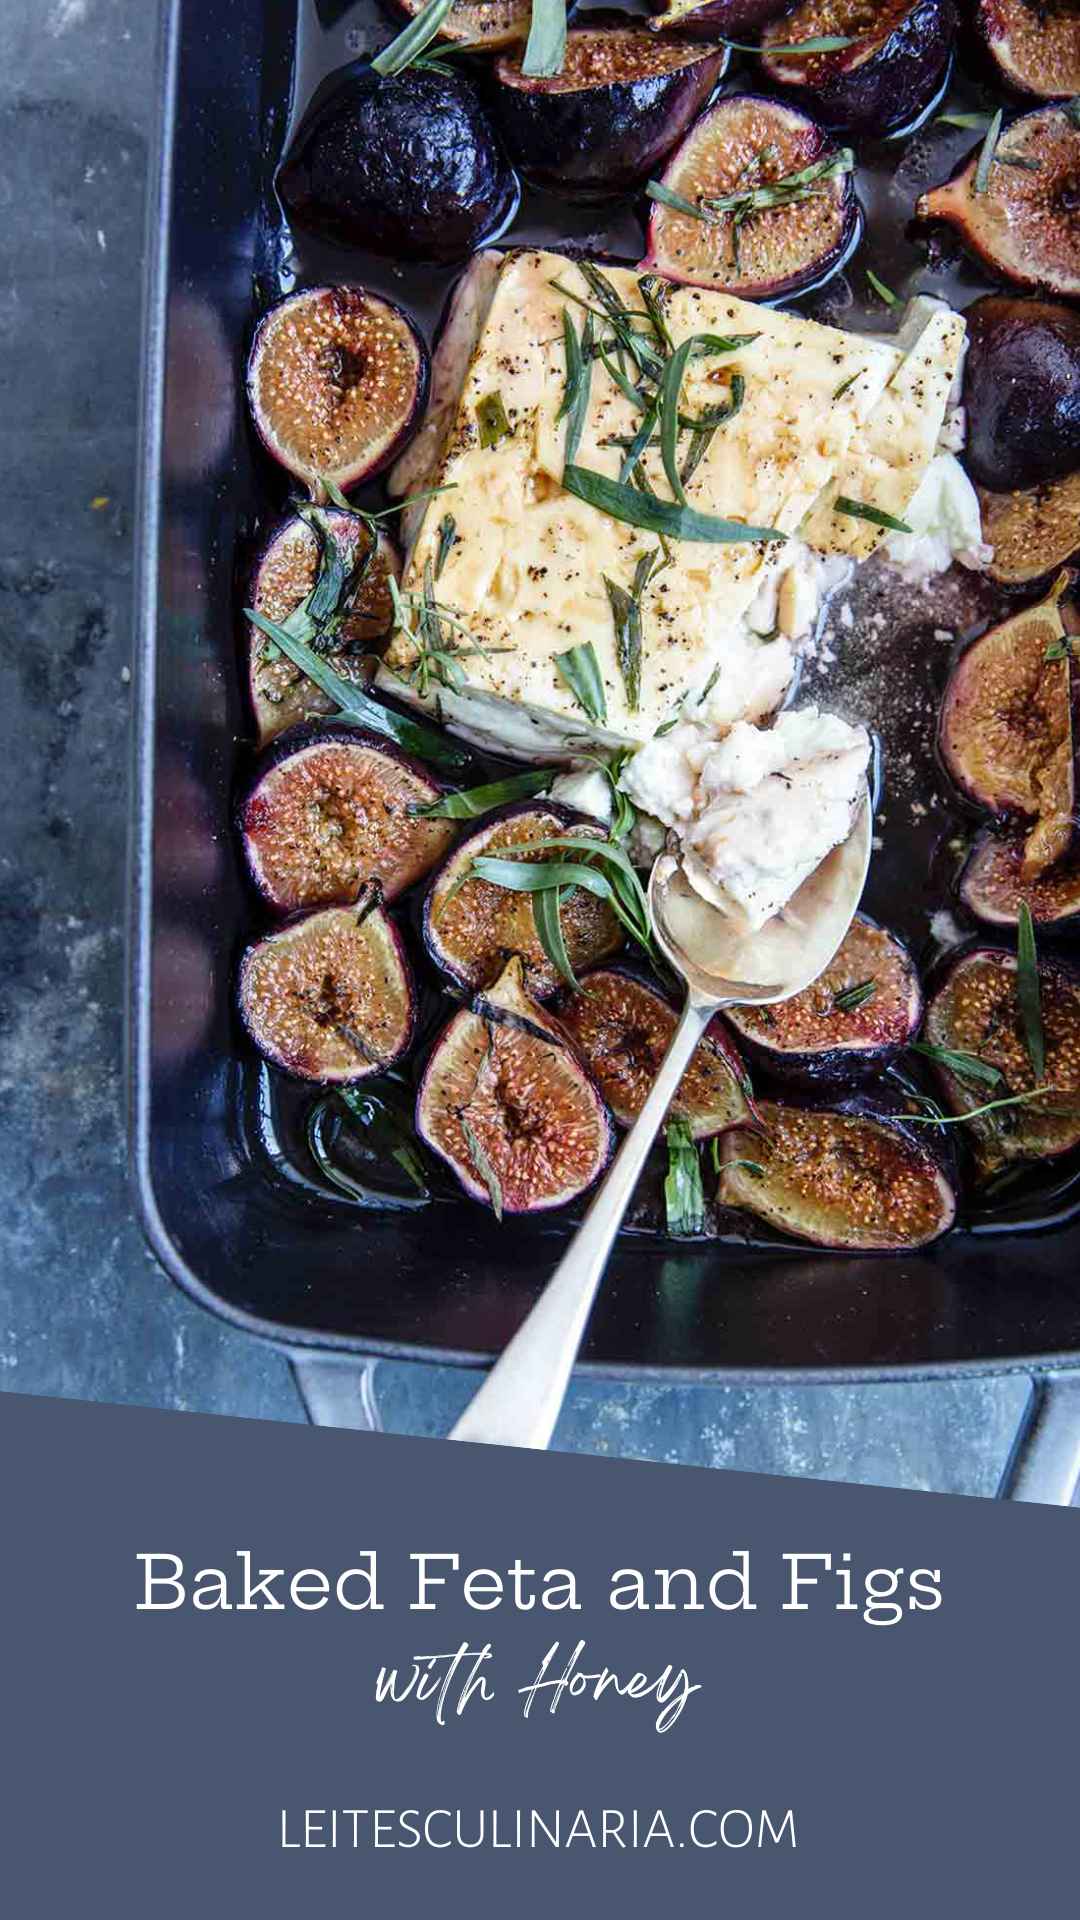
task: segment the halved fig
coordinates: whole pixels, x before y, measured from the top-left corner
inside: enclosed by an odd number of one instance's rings
[[[418,816],[418,810],[438,800],[440,789],[427,772],[377,736],[356,730],[318,725],[283,736],[264,763],[239,810],[238,825],[253,882],[276,912],[288,913],[355,901],[374,882],[387,902],[424,876],[446,853],[454,835],[452,822]]]
[[[528,851],[533,843],[571,831],[604,840],[605,835],[594,819],[554,803],[525,802],[487,816],[481,825],[453,849],[431,886],[425,902],[423,921],[425,943],[437,966],[464,985],[483,988],[497,978],[510,955],[522,958],[525,984],[531,995],[548,996],[560,985],[559,975],[545,954],[535,929],[531,896],[507,890],[471,874],[472,861],[479,855],[525,856],[538,862],[567,858],[556,849]],[[579,888],[564,892],[560,915],[568,958],[575,975],[618,950],[625,943],[621,926],[608,903]]]
[[[561,72],[542,79],[522,73],[523,49],[503,55],[496,63],[495,113],[511,158],[520,169],[540,185],[587,195],[603,195],[625,190],[646,178],[686,131],[726,67],[729,56],[724,48],[663,39],[626,14],[589,14],[589,25],[570,30]]]
[[[315,93],[278,176],[278,188],[291,221],[337,242],[408,260],[448,264],[464,258],[503,228],[517,204],[518,186],[482,110],[479,93],[464,73],[447,68],[411,66],[384,80],[363,60],[334,71]]]
[[[766,30],[761,41],[761,63],[770,82],[800,99],[830,131],[845,130],[878,137],[910,131],[940,98],[950,71],[956,23],[955,0],[803,0]],[[842,49],[805,56],[785,54],[782,48],[829,35],[852,41]]]
[[[1029,880],[1066,855],[1073,842],[1076,775],[1074,717],[1076,670],[1061,613],[1059,584],[1047,599],[989,630],[965,650],[949,677],[941,712],[938,741],[943,762],[959,789],[976,804],[998,815],[1015,816],[1034,822],[1025,840],[1024,873]]]
[[[468,1195],[492,1207],[498,1216],[543,1211],[568,1203],[592,1185],[610,1158],[615,1134],[601,1096],[555,1021],[525,993],[521,959],[514,957],[482,1000],[455,1015],[436,1043],[418,1091],[416,1132],[453,1170]]]
[[[453,0],[453,4],[439,30],[438,39],[485,51],[500,49],[524,40],[528,35],[531,18],[531,0]],[[394,10],[412,19],[421,13],[428,0],[394,0]]]
[[[247,367],[247,393],[254,423],[267,450],[292,474],[316,491],[328,480],[343,490],[375,475],[393,460],[422,414],[428,393],[429,357],[425,343],[407,315],[392,303],[359,287],[318,287],[289,295],[263,316],[256,329]]]
[[[1002,133],[988,168],[980,144],[947,182],[920,196],[915,218],[922,223],[944,222],[956,231],[965,247],[997,275],[1015,284],[1069,297],[1080,297],[1080,120],[1064,109],[1050,106],[1023,116]]]
[[[323,648],[324,657],[342,679],[363,679],[362,661],[388,634],[394,617],[388,578],[400,578],[401,561],[391,537],[380,528],[373,542],[369,527],[360,517],[327,507],[320,513],[324,525],[358,575],[351,608],[339,626],[332,644]],[[250,696],[261,746],[292,725],[333,711],[333,703],[258,627],[247,622]],[[294,514],[272,536],[253,569],[247,604],[277,624],[283,624],[314,587],[320,565],[319,536],[306,519]]]
[[[618,1124],[629,1127],[637,1117],[652,1086],[677,1024],[677,1013],[660,987],[641,975],[621,966],[597,969],[582,979],[579,992],[567,991],[558,1002],[559,1020],[587,1064]],[[705,1139],[749,1118],[744,1071],[735,1047],[719,1021],[714,1021],[697,1047],[668,1114],[686,1120],[695,1139]]]
[[[1020,1000],[1016,954],[985,947],[968,951],[954,962],[929,1003],[925,1027],[926,1044],[982,1063],[983,1076],[953,1071],[940,1055],[933,1066],[945,1103],[954,1114],[974,1115],[974,1110],[1022,1094],[1023,1100],[970,1118],[963,1128],[983,1178],[1016,1160],[1056,1157],[1080,1143],[1080,974],[1062,960],[1042,958],[1038,963],[1039,1021],[1046,1061],[1038,1083],[1032,1068],[1027,1030]]]
[[[241,1015],[254,1044],[270,1062],[298,1078],[325,1083],[351,1084],[394,1065],[411,1043],[415,1026],[415,993],[411,971],[397,928],[381,908],[366,901],[352,908],[332,908],[306,916],[250,946],[241,961],[238,995]]]
[[[957,1197],[948,1156],[933,1139],[888,1104],[855,1099],[832,1109],[758,1102],[761,1133],[737,1129],[726,1133],[721,1144],[720,1204],[747,1211],[773,1227],[822,1247],[861,1251],[907,1251],[927,1245],[951,1229],[956,1217]]]
[[[915,962],[897,937],[859,913],[831,963],[811,986],[787,1001],[771,1006],[740,1006],[728,1010],[727,1016],[750,1060],[789,1084],[810,1088],[864,1081],[884,1070],[913,1038],[922,1019],[923,997]]]
[[[1069,928],[1080,919],[1080,861],[1063,861],[1026,880],[1024,873],[1024,836],[1000,833],[988,828],[976,839],[961,874],[959,889],[964,905],[978,920],[993,926],[1014,927],[1017,923],[1020,904],[1025,901],[1036,925],[1055,930]]]
[[[1017,92],[1045,99],[1069,99],[1080,94],[1080,11],[1073,0],[974,0],[974,22],[977,36],[995,64],[1000,80]]]
[[[1032,588],[1080,555],[1080,468],[1064,479],[1025,491],[1000,494],[978,489],[984,539],[993,549],[994,558],[987,570],[991,579],[1008,588]]]
[[[657,23],[660,28],[677,27],[679,34],[685,37],[710,38],[717,36],[736,38],[752,33],[790,9],[791,0],[705,0],[705,4],[694,4],[694,0],[649,0],[650,11],[659,17]]]
[[[793,106],[747,93],[724,97],[699,120],[667,165],[660,187],[697,210],[699,217],[666,201],[654,200],[650,216],[648,264],[675,281],[723,289],[751,299],[771,299],[820,284],[843,265],[860,239],[862,220],[850,154],[834,149],[814,121]]]
[[[976,483],[999,492],[1045,484],[1080,469],[1080,312],[1063,304],[1001,295],[983,297],[966,310],[969,344],[964,370],[963,396],[967,425],[965,463]]]

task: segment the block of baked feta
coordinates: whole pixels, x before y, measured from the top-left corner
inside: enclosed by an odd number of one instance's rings
[[[398,491],[445,488],[414,511],[403,589],[417,602],[427,577],[445,614],[465,689],[429,684],[423,702],[455,725],[516,753],[549,753],[587,737],[647,741],[694,694],[727,669],[746,690],[745,713],[758,718],[782,695],[792,667],[785,647],[763,665],[769,642],[748,634],[743,617],[783,555],[783,542],[676,540],[643,597],[640,690],[636,703],[621,667],[608,582],[629,591],[641,556],[658,550],[657,534],[629,525],[564,490],[566,366],[564,312],[580,327],[594,294],[575,262],[547,251],[519,251],[481,259],[451,313],[459,370],[450,381],[447,356],[436,367],[437,415],[418,450],[411,450],[393,478]],[[673,348],[692,336],[747,337],[739,347],[690,359],[679,408],[691,418],[730,399],[734,375],[743,383],[742,405],[715,435],[686,488],[689,505],[703,513],[792,536],[833,482],[903,359],[894,347],[718,292],[669,284],[662,288],[665,321]],[[614,480],[642,414],[598,359],[576,463]],[[589,642],[600,670],[607,719],[594,725],[556,664],[559,654]],[[388,651],[386,683],[417,697],[416,648],[400,631]],[[632,270],[604,267],[608,283],[630,309],[643,307],[638,277]],[[641,464],[646,484],[659,498],[671,499],[658,445],[651,445]]]

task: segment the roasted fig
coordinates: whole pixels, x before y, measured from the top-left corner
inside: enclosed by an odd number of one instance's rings
[[[995,65],[1000,78],[1014,91],[1048,100],[1069,99],[1080,94],[1080,13],[1074,0],[973,0],[975,32]]]
[[[792,0],[704,0],[704,4],[693,4],[693,0],[649,0],[650,9],[658,18],[660,28],[677,27],[680,35],[686,37],[711,38],[715,36],[738,37],[754,32],[790,9]]]
[[[358,287],[320,287],[290,295],[264,315],[256,329],[247,368],[247,391],[252,417],[266,449],[296,477],[317,491],[326,480],[343,490],[382,471],[403,445],[426,406],[430,362],[426,346],[407,315],[391,303]]]
[[[984,141],[949,180],[919,198],[915,218],[922,223],[943,222],[954,228],[965,246],[995,274],[1018,285],[1070,297],[1080,296],[1080,119],[1061,107],[1039,109],[1015,121],[1001,136],[990,154]]]
[[[955,1114],[968,1116],[964,1129],[981,1175],[986,1178],[1014,1160],[1056,1157],[1080,1143],[1080,975],[1063,961],[1042,959],[1038,965],[1038,993],[1034,1021],[1044,1056],[1037,1080],[1033,1070],[1031,1024],[1022,1007],[1016,954],[981,947],[958,957],[929,1003],[925,1027],[925,1046],[936,1050],[933,1068],[947,1106]]]
[[[1080,469],[1063,479],[1035,489],[1003,494],[979,490],[983,536],[995,555],[988,570],[991,579],[1009,588],[1032,588],[1080,554]]]
[[[757,1108],[762,1131],[732,1130],[722,1138],[719,1203],[748,1211],[775,1228],[823,1247],[867,1251],[906,1251],[925,1246],[950,1230],[956,1218],[957,1198],[948,1155],[903,1113],[868,1101],[851,1101],[831,1110],[762,1101]]]
[[[431,1054],[417,1097],[416,1132],[453,1170],[468,1195],[492,1207],[498,1216],[550,1210],[575,1198],[593,1183],[610,1158],[614,1137],[610,1118],[598,1091],[554,1020],[524,992],[522,962],[514,957],[484,998],[451,1019]]]
[[[555,803],[517,804],[490,816],[452,851],[430,888],[424,907],[424,937],[431,956],[441,969],[466,986],[485,987],[495,979],[511,954],[522,958],[527,991],[542,997],[553,993],[561,983],[537,936],[530,895],[509,891],[470,873],[477,855],[524,854],[533,843],[571,831],[604,839],[595,820]],[[623,945],[622,928],[607,902],[578,887],[563,893],[560,915],[567,955],[575,974],[609,956]],[[557,849],[536,849],[528,858],[539,862],[565,858]]]
[[[799,0],[799,4],[765,30],[761,44],[762,67],[770,82],[798,98],[830,131],[844,130],[877,137],[910,131],[941,96],[950,70],[956,19],[955,0]],[[847,39],[852,43],[838,50],[805,56],[784,53],[783,49],[824,35]]]
[[[542,186],[593,196],[623,191],[644,179],[682,136],[713,89],[730,57],[724,49],[661,38],[627,15],[605,15],[569,32],[562,70],[549,78],[533,78],[522,72],[523,49],[504,55],[496,62],[495,113],[511,159],[528,176]]]
[[[1073,841],[1076,774],[1074,724],[1076,669],[1060,611],[1060,581],[1050,597],[987,632],[966,649],[949,677],[940,717],[939,748],[946,768],[961,791],[977,805],[999,815],[1012,815],[1034,823],[1025,838],[1024,875],[1029,881],[1068,853]]]
[[[1027,881],[1023,872],[1024,840],[1022,835],[1000,833],[988,828],[977,838],[961,874],[959,889],[962,901],[972,915],[990,926],[1011,927],[1017,924],[1020,905],[1025,901],[1036,925],[1055,930],[1071,927],[1080,917],[1080,861],[1062,861]]]
[[[863,219],[854,188],[854,160],[849,150],[836,151],[816,124],[797,108],[753,95],[728,95],[702,116],[668,164],[660,182],[650,189],[653,199],[649,230],[649,263],[670,278],[687,283],[721,288],[751,299],[777,298],[822,282],[841,267],[859,241]]]
[[[474,84],[462,73],[438,67],[411,67],[384,79],[365,61],[339,69],[319,88],[303,120],[277,179],[279,191],[290,218],[298,225],[342,243],[413,260],[449,263],[466,258],[478,245],[501,230],[517,205],[517,183],[485,118]]]
[[[423,818],[418,810],[437,801],[440,791],[427,772],[378,737],[356,729],[332,728],[322,724],[285,735],[266,759],[239,810],[238,823],[251,878],[275,911],[288,913],[357,900],[362,890],[375,882],[388,902],[420,879],[445,855],[453,837],[453,824],[440,818]]]
[[[439,31],[438,40],[462,44],[470,49],[497,50],[523,40],[528,36],[531,18],[531,0],[455,0]],[[429,0],[394,0],[394,9],[410,18],[418,17]]]
[[[353,908],[333,908],[306,916],[250,946],[241,963],[238,994],[241,1016],[256,1046],[270,1062],[301,1079],[344,1084],[359,1081],[392,1065],[409,1048],[415,1027],[415,995],[411,972],[398,932],[381,908],[367,900]]]
[[[321,510],[321,520],[351,565],[361,558],[352,607],[338,628],[333,647],[323,647],[324,657],[340,677],[361,680],[363,659],[388,635],[394,615],[387,578],[399,578],[401,563],[392,539],[380,529],[375,537],[362,517],[331,508]],[[293,724],[334,711],[331,700],[249,620],[247,627],[250,695],[260,744],[265,744]],[[313,589],[319,572],[320,540],[309,519],[294,514],[281,525],[265,547],[251,574],[248,604],[275,623],[283,624]]]
[[[622,966],[596,969],[580,982],[580,991],[563,994],[558,1005],[559,1020],[582,1055],[616,1120],[627,1127],[633,1124],[653,1084],[677,1024],[677,1013],[658,985]],[[686,1120],[695,1139],[707,1138],[749,1118],[743,1067],[735,1047],[719,1021],[714,1021],[697,1047],[668,1114]]]
[[[1080,311],[1057,303],[987,295],[966,311],[970,347],[964,369],[963,396],[967,422],[966,466],[977,484],[999,492],[1031,487],[1064,477],[1080,466]]]
[[[913,1038],[922,1018],[923,1002],[917,970],[908,951],[895,936],[861,914],[856,917],[839,950],[818,980],[795,997],[773,1006],[743,1006],[730,1009],[727,1016],[750,1060],[780,1079],[804,1088],[861,1082],[883,1071]]]

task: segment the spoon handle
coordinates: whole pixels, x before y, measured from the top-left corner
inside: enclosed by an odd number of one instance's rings
[[[695,1047],[717,1007],[690,996],[643,1109],[622,1145],[575,1236],[541,1296],[450,1433],[451,1439],[543,1449],[548,1445],[560,1411],[575,1360],[604,1270],[616,1235],[649,1152]]]

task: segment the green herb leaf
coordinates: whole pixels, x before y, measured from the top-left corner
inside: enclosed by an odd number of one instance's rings
[[[1039,972],[1034,926],[1029,904],[1021,900],[1018,911],[1017,934],[1017,992],[1026,1045],[1033,1074],[1037,1082],[1043,1080],[1046,1064],[1045,1036],[1042,1019]]]
[[[554,656],[554,664],[559,674],[588,718],[596,724],[605,724],[607,719],[606,701],[603,682],[595,649],[591,641],[580,644]]]
[[[722,44],[734,50],[760,54],[766,51],[769,56],[802,57],[843,50],[857,43],[853,37],[840,35],[825,35],[793,43],[765,46],[739,42],[729,39],[720,39]]]
[[[1048,1093],[1053,1092],[1053,1088],[1047,1085],[1041,1085],[1025,1092],[991,1101],[960,1114],[946,1115],[938,1111],[933,1114],[906,1115],[906,1124],[924,1124],[942,1126],[968,1124],[993,1112],[1028,1104]]]
[[[371,64],[374,71],[384,78],[400,73],[412,63],[437,36],[453,4],[453,0],[428,0],[428,4],[408,24],[399,35],[372,60]]]
[[[1051,663],[1064,661],[1069,657],[1070,649],[1068,640],[1064,638],[1055,638],[1047,644],[1044,654],[1044,662]]]
[[[503,1194],[498,1175],[467,1116],[462,1112],[460,1116],[461,1128],[474,1170],[486,1189],[496,1218],[501,1223],[503,1216]]]
[[[619,481],[623,486],[633,478],[643,453],[652,442],[653,430],[659,414],[659,397],[647,407],[637,431],[630,441],[620,470]]]
[[[856,501],[844,496],[838,496],[832,505],[834,513],[861,519],[883,528],[902,533],[911,533],[912,529],[908,524],[885,511],[868,504]]]
[[[986,132],[976,169],[972,190],[975,195],[985,195],[988,190],[990,173],[1004,120],[1004,109],[999,108],[994,115]]]
[[[495,391],[484,396],[477,402],[476,409],[480,447],[486,449],[493,447],[513,433],[507,417],[501,394]]]
[[[448,514],[443,517],[439,527],[439,542],[435,561],[434,576],[437,581],[440,576],[454,544],[456,536],[456,523],[454,517]]]
[[[700,205],[692,202],[660,181],[650,180],[645,187],[646,196],[655,202],[672,210],[710,225],[720,224],[718,217]]]
[[[633,585],[630,592],[604,575],[603,579],[611,607],[615,629],[617,659],[626,690],[627,704],[630,711],[636,712],[640,704],[641,667],[643,644],[642,598],[660,555],[659,548],[638,558]]]
[[[847,392],[851,389],[860,376],[858,372],[851,375],[839,384],[832,396],[833,401],[840,399]]]
[[[875,979],[869,978],[859,983],[835,992],[833,996],[833,1007],[835,1011],[845,1013],[856,1011],[876,997],[877,985]]]
[[[525,52],[522,62],[522,72],[529,77],[550,77],[561,73],[564,64],[567,32],[567,15],[566,0],[532,0],[531,24]]]
[[[992,1086],[1002,1084],[1005,1077],[998,1068],[967,1052],[916,1040],[910,1050],[939,1065],[958,1079],[983,1083]]]
[[[576,990],[579,986],[568,955],[560,911],[562,896],[562,887],[556,887],[532,894],[532,907],[535,930],[544,953],[565,983]]]
[[[692,337],[683,342],[671,356],[667,364],[660,389],[661,438],[661,457],[667,479],[676,500],[685,507],[688,503],[679,469],[678,446],[679,422],[679,398],[685,373],[694,345]]]
[[[248,607],[244,612],[335,704],[348,718],[393,740],[408,752],[449,769],[459,769],[468,765],[470,756],[451,742],[446,735],[408,718],[385,706],[357,685],[340,677],[313,649],[285,626],[272,621]]]
[[[610,900],[611,889],[607,878],[602,872],[578,862],[552,860],[539,862],[487,854],[474,856],[471,869],[475,876],[507,891],[532,894],[564,887],[580,886],[600,899]]]
[[[679,1117],[668,1121],[665,1133],[668,1160],[664,1191],[667,1231],[676,1236],[693,1236],[703,1232],[705,1224],[705,1203],[698,1152],[687,1122]]]
[[[550,786],[555,774],[553,769],[538,769],[469,789],[442,795],[437,801],[424,807],[409,809],[417,817],[468,820],[476,819],[506,804],[544,792]]]
[[[987,112],[946,111],[936,116],[936,122],[960,129],[974,131],[985,131],[991,123],[991,115]]]
[[[719,544],[785,541],[789,536],[775,529],[753,527],[707,514],[663,500],[650,492],[644,492],[588,469],[571,464],[564,469],[563,484],[567,491],[615,519],[671,539],[704,541]]]
[[[564,396],[564,404],[568,398],[564,461],[572,462],[576,457],[586,422],[590,402],[593,364],[594,318],[588,313],[583,324],[580,342],[574,337],[574,351],[571,358],[569,341],[573,333],[572,323],[564,326],[564,336],[567,346],[567,392]]]
[[[866,268],[866,278],[871,288],[890,309],[895,310],[902,308],[904,302],[892,289],[888,287],[872,269]]]

